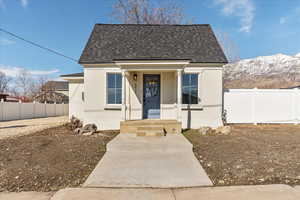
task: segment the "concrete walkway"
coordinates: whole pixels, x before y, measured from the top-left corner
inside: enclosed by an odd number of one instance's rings
[[[195,188],[181,189],[120,189],[98,188],[78,188],[61,190],[54,195],[51,200],[122,200],[190,200],[300,200],[300,195],[295,188],[285,185],[267,185],[265,186],[244,186],[222,187]]]
[[[182,134],[169,134],[165,137],[138,137],[133,134],[120,134],[107,145],[107,151],[104,156],[84,184],[83,187],[111,187],[120,188],[124,187],[128,188],[132,187],[141,188],[171,188],[186,187],[211,186],[212,183],[194,155],[192,149],[192,145]]]

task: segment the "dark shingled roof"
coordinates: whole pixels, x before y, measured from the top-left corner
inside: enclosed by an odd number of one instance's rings
[[[123,24],[96,24],[88,41],[79,61],[80,64],[112,63],[117,60],[191,60],[191,62],[204,63],[227,63],[227,60],[212,30],[210,25],[145,25]]]
[[[59,77],[83,77],[84,75],[83,71],[82,73],[76,73],[70,74],[62,75]]]

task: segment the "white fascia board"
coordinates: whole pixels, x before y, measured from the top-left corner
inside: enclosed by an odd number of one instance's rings
[[[221,68],[225,65],[227,64],[221,63],[191,63],[186,67],[195,67],[195,68],[199,67],[203,68],[205,67],[210,68],[214,67],[212,68]]]
[[[75,80],[83,80],[84,79],[83,75],[82,77],[78,77],[74,76],[75,77],[60,77],[64,80],[68,80],[66,81]]]
[[[114,63],[102,63],[100,64],[83,64],[82,66],[85,68],[94,68],[98,67],[105,68],[111,68],[120,67]]]
[[[157,69],[165,70],[180,69],[189,67],[190,68],[200,68],[215,69],[222,68],[226,64],[222,63],[192,63],[191,64],[189,60],[182,60],[178,61],[170,60],[165,60],[159,61],[155,60],[151,61],[147,60],[148,61],[116,61],[113,63],[88,64],[83,64],[84,69],[85,68],[114,69],[116,68],[123,69],[135,70],[133,69],[140,70],[159,70]]]

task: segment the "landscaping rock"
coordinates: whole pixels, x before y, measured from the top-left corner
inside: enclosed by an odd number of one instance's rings
[[[94,132],[86,132],[88,133],[83,133],[83,136],[90,136],[94,134]]]
[[[217,134],[228,135],[231,133],[231,127],[229,126],[222,126],[220,127],[219,127],[216,129],[215,130]]]
[[[76,135],[80,134],[81,130],[81,128],[77,128],[72,132]]]
[[[72,131],[73,130],[74,130],[78,128],[82,128],[83,124],[82,121],[81,121],[77,118],[73,116],[72,115],[70,122]]]
[[[94,124],[87,124],[82,128],[81,129],[81,134],[87,133],[91,133],[92,134],[96,132],[97,130],[97,126]]]
[[[198,129],[198,133],[200,133],[202,135],[208,135],[211,131],[212,133],[212,128],[208,127],[201,127]]]

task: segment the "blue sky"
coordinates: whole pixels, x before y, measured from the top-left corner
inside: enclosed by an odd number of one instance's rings
[[[188,18],[193,19],[193,23],[198,23],[211,24],[214,30],[222,31],[228,33],[238,46],[240,50],[240,54],[241,58],[249,58],[259,56],[281,53],[292,55],[300,52],[300,0],[183,0],[179,1],[183,7]],[[0,27],[55,50],[59,51],[68,56],[78,59],[93,27],[94,23],[116,23],[116,21],[112,21],[108,16],[111,11],[111,7],[115,0],[0,0]],[[51,78],[55,78],[62,74],[78,72],[82,71],[82,67],[79,64],[37,48],[0,32],[0,69],[13,77],[20,69],[26,69],[35,75],[47,75]]]

